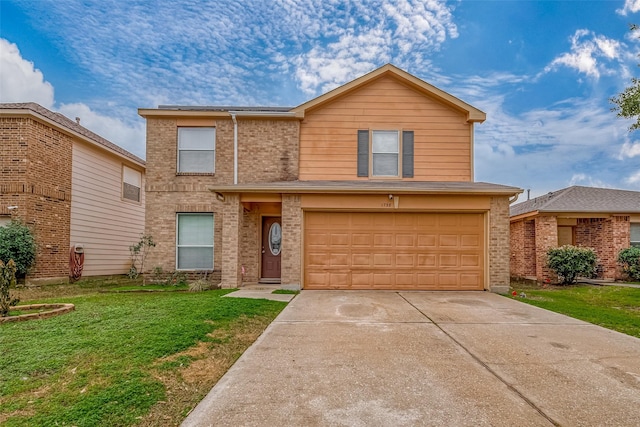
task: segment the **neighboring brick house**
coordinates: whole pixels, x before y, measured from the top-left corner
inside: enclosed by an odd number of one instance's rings
[[[161,267],[164,271],[207,272],[227,288],[255,282],[278,283],[310,289],[456,289],[507,292],[509,284],[509,202],[521,189],[473,181],[473,146],[474,124],[485,120],[484,112],[391,65],[387,65],[295,108],[162,106],[138,111],[147,121],[147,208],[146,231],[158,242],[147,262],[148,268]]]
[[[547,266],[546,255],[548,249],[568,244],[595,248],[599,263],[598,276],[604,279],[622,279],[616,260],[619,251],[632,245],[640,247],[640,192],[612,189],[572,186],[512,206],[510,210],[511,220],[511,276],[519,278],[529,278],[542,282],[555,281],[555,277]]]
[[[88,130],[77,122],[34,103],[4,103],[0,108],[0,226],[13,218],[20,219],[34,231],[38,248],[36,261],[26,278],[28,282],[58,281],[68,279],[70,271],[70,247],[78,245],[84,248],[84,276],[120,274],[127,273],[130,267],[129,246],[138,241],[144,230],[144,184],[145,164],[143,160]]]

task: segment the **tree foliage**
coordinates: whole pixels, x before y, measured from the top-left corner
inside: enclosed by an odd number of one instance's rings
[[[640,281],[640,248],[636,247],[630,247],[620,251],[617,258],[617,262],[622,268],[625,274],[627,274],[632,280],[636,281]]]
[[[21,222],[13,219],[6,227],[0,227],[0,260],[6,264],[12,259],[15,263],[18,276],[23,277],[28,271],[35,261],[37,246],[33,235],[28,227]]]
[[[19,299],[12,296],[9,289],[16,286],[16,265],[13,260],[9,260],[6,264],[0,260],[0,317],[6,317],[9,313],[10,307],[17,305]]]
[[[557,248],[552,248],[548,250],[547,255],[548,266],[562,279],[562,284],[569,284],[574,283],[579,276],[584,277],[592,277],[596,271],[597,258],[594,249],[569,245],[565,245]]]
[[[618,117],[625,118],[634,118],[636,121],[630,126],[629,131],[640,129],[640,79],[633,77],[631,81],[632,85],[628,87],[621,93],[615,97],[611,97],[610,101],[615,105],[612,109]],[[639,27],[636,25],[631,25],[629,29],[633,32],[637,31]]]

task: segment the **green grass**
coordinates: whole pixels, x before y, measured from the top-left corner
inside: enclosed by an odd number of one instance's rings
[[[196,293],[180,292],[134,293],[99,293],[110,286],[96,285],[93,293],[81,284],[73,284],[85,295],[60,297],[22,303],[58,302],[73,303],[77,307],[74,312],[49,319],[0,324],[0,423],[4,426],[47,426],[60,425],[93,426],[101,425],[120,426],[135,424],[159,401],[167,398],[165,386],[157,377],[157,371],[176,370],[192,362],[193,358],[179,355],[175,360],[163,363],[163,358],[185,351],[200,342],[214,341],[207,335],[217,330],[230,330],[242,318],[267,318],[267,325],[287,304],[274,301],[232,298],[220,298],[230,290],[221,290]]]
[[[292,294],[296,295],[300,293],[301,292],[297,290],[281,289],[277,289],[270,293],[275,294]]]
[[[633,336],[640,338],[640,289],[636,288],[609,286],[577,285],[552,287],[547,289],[535,288],[523,285],[512,285],[518,294],[522,291],[526,293],[527,298],[513,297],[520,301],[579,319]]]
[[[186,291],[190,288],[187,284],[181,285],[173,285],[151,284],[145,285],[121,286],[111,287],[107,290],[110,292],[165,292]]]

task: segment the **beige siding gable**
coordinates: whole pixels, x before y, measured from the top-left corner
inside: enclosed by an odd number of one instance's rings
[[[83,276],[98,275],[125,274],[130,268],[129,246],[137,242],[144,231],[144,172],[138,166],[128,162],[124,163],[129,167],[142,172],[141,203],[125,200],[122,196],[123,160],[81,143],[75,142],[73,147],[71,220],[71,245],[84,244],[85,259]]]
[[[414,178],[408,180],[431,181],[472,181],[472,140],[473,124],[468,122],[466,114],[404,84],[390,76],[383,76],[314,110],[307,111],[300,130],[300,180],[357,180],[357,131],[361,129],[382,130],[410,130],[415,132],[414,165]]]

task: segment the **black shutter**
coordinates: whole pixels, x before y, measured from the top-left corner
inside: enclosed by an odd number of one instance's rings
[[[414,178],[414,131],[402,131],[402,178]]]
[[[358,130],[358,135],[357,148],[358,146],[357,175],[359,177],[369,177],[369,130]]]

